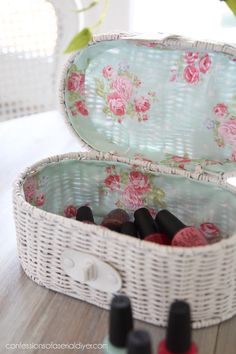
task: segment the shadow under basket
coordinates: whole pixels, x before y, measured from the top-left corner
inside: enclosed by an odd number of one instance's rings
[[[86,48],[72,57],[64,73],[62,85],[62,105],[70,126],[92,151],[83,153],[73,153],[47,158],[26,169],[19,177],[14,186],[14,209],[19,257],[24,270],[31,279],[45,287],[107,309],[114,294],[125,293],[131,298],[135,318],[166,327],[170,303],[177,299],[188,300],[192,309],[192,326],[197,329],[219,323],[236,314],[236,188],[228,183],[228,178],[235,175],[234,149],[235,145],[233,138],[227,131],[227,124],[233,125],[236,119],[233,114],[234,106],[228,102],[236,93],[236,85],[231,78],[231,74],[236,73],[236,51],[233,47],[207,42],[195,42],[178,37],[168,37],[152,40],[140,39],[135,36],[112,34],[98,37]],[[203,222],[215,223],[221,231],[222,241],[206,246],[188,248],[159,245],[114,232],[99,225],[106,214],[113,209],[122,208],[128,212],[132,221],[134,211],[143,206],[148,208],[153,216],[164,207],[171,211],[187,225],[199,226]],[[75,220],[74,210],[83,205],[90,205],[96,224],[87,224]],[[219,71],[226,76],[225,87],[221,87]],[[205,128],[210,122],[214,122],[214,128]],[[155,70],[152,76],[150,69],[152,62]],[[194,105],[197,94],[199,99]]]

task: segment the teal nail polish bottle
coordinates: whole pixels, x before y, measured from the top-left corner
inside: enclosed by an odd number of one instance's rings
[[[128,334],[133,328],[133,321],[131,303],[128,297],[123,295],[118,295],[120,296],[115,296],[112,300],[111,304],[109,326],[109,334],[105,338],[103,343],[104,345],[103,354],[127,354],[127,338]]]
[[[130,332],[128,336],[127,345],[127,354],[152,354],[152,349],[151,338],[148,332],[141,330],[135,330],[131,332]]]

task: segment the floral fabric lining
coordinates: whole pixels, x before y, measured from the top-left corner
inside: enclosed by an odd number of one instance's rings
[[[184,81],[191,85],[193,84],[197,84],[204,79],[204,75],[206,75],[210,69],[212,64],[212,60],[210,55],[208,53],[204,53],[200,54],[199,52],[192,52],[188,51],[183,54],[183,56],[175,66],[171,68],[171,74],[170,81],[173,82],[185,80]]]
[[[213,131],[215,141],[220,148],[224,148],[226,145],[230,147],[231,151],[231,160],[236,162],[236,146],[235,148],[236,142],[236,113],[234,113],[236,110],[236,97],[235,95],[233,103],[230,108],[226,103],[217,103],[213,108],[214,118],[207,121],[207,128]]]
[[[120,63],[118,70],[109,64],[101,70],[102,78],[94,78],[96,85],[96,92],[103,100],[105,104],[103,108],[103,111],[106,115],[111,117],[118,121],[118,123],[122,123],[123,119],[129,117],[135,119],[139,122],[146,121],[150,118],[148,113],[153,103],[157,101],[156,92],[150,91],[143,93],[139,93],[142,87],[142,83],[138,76],[131,72],[127,63]]]
[[[112,193],[119,192],[119,196],[115,203],[118,208],[123,208],[129,211],[132,211],[143,206],[147,206],[154,205],[157,207],[164,208],[166,205],[164,200],[165,196],[165,192],[160,188],[154,185],[154,180],[156,177],[151,174],[145,173],[145,174],[134,168],[131,172],[121,171],[117,172],[115,166],[106,168],[107,177],[104,180],[103,185],[100,189],[100,195],[106,195]],[[155,208],[150,208],[151,213],[156,213]]]
[[[189,95],[188,100],[193,99],[191,95],[201,94],[201,87],[207,90],[206,94],[212,106],[203,110],[204,118],[199,124],[200,128],[194,122],[193,126],[204,131],[205,147],[200,154],[196,153],[196,146],[194,155],[210,156],[208,160],[198,159],[190,159],[188,155],[178,156],[170,154],[161,162],[179,168],[193,168],[189,165],[197,164],[205,167],[224,163],[229,161],[236,162],[236,93],[229,98],[228,102],[218,100],[214,101],[214,90],[210,91],[208,87],[208,79],[212,73],[215,81],[219,80],[215,76],[217,69],[221,65],[220,61],[215,64],[215,53],[185,50],[187,51],[178,51],[178,57],[174,55],[170,65],[164,66],[168,73],[163,74],[166,82],[162,83],[157,82],[156,88],[153,83],[148,89],[148,82],[143,74],[138,71],[135,63],[129,63],[129,59],[115,62],[108,62],[104,65],[105,59],[100,66],[94,66],[90,73],[88,92],[93,94],[93,89],[98,98],[99,114],[97,120],[104,119],[104,128],[112,129],[112,125],[106,126],[107,121],[121,124],[128,120],[143,124],[148,129],[154,129],[153,121],[162,119],[162,115],[169,111],[163,105],[166,101],[161,88],[178,87],[186,84],[186,91]],[[75,119],[77,130],[85,119],[89,121],[90,115],[85,92],[85,75],[86,69],[80,69],[78,60],[70,66],[66,81],[66,100],[71,116],[72,124]],[[136,46],[142,46],[153,52],[157,51],[170,52],[170,50],[153,41],[137,41]],[[223,66],[228,61],[232,67],[236,59],[222,54]],[[87,135],[89,130],[97,127],[93,120],[91,128],[87,124],[85,130]],[[175,121],[168,123],[173,132],[176,127],[176,116]],[[186,107],[176,104],[176,110],[178,117],[181,113],[177,108],[181,106],[182,112]],[[137,134],[141,135],[138,126],[134,124],[134,135],[137,128]],[[99,120],[99,128],[102,132],[102,124]],[[90,114],[94,114],[93,106]],[[213,134],[205,134],[210,130]],[[112,149],[119,154],[118,149]],[[206,149],[209,141],[210,148]],[[130,124],[127,129],[132,129]],[[99,145],[98,150],[103,150]],[[210,159],[211,154],[215,157]],[[189,113],[189,108],[185,111]],[[214,143],[216,147],[214,152]],[[88,56],[88,64],[90,59]],[[156,130],[158,131],[158,124]]]
[[[43,176],[40,178],[33,176],[27,178],[24,184],[24,192],[26,201],[30,203],[30,204],[38,207],[42,207],[45,204],[46,200],[46,196],[45,189],[48,183],[48,178],[47,176]]]
[[[79,115],[86,117],[89,113],[86,105],[85,96],[85,74],[83,71],[79,70],[75,64],[73,64],[70,69],[67,81],[66,89],[68,93],[69,107],[71,113],[73,117]]]

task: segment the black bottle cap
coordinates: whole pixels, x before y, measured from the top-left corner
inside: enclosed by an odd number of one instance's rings
[[[79,208],[78,208],[76,216],[76,220],[83,222],[84,221],[88,221],[92,223],[94,223],[94,219],[93,217],[92,210],[87,206],[83,206]]]
[[[167,210],[162,210],[160,211],[159,211],[155,219],[156,223],[159,227],[161,231],[161,232],[165,233],[168,237],[172,239],[177,232],[186,227],[186,225],[182,223],[179,219],[170,212]]]
[[[143,239],[147,236],[157,233],[158,231],[156,227],[155,223],[148,209],[144,208],[140,208],[134,212],[135,224],[139,232],[140,238]]]
[[[130,332],[128,336],[127,347],[128,345],[128,350],[127,354],[150,354],[152,353],[151,344],[151,339],[149,333],[145,331],[141,330],[137,330]]]
[[[128,334],[133,328],[133,321],[131,303],[128,297],[123,295],[118,295],[113,298],[111,304],[110,316],[109,333],[109,339],[111,344],[116,347],[122,348],[126,347],[127,338]]]
[[[103,226],[108,228],[113,231],[120,232],[123,223],[129,220],[129,214],[124,210],[119,208],[111,211],[105,216],[101,224]]]
[[[191,319],[190,308],[189,304],[184,301],[175,301],[170,308],[168,324],[167,330],[166,345],[167,349],[171,352],[176,353],[183,353],[188,352],[191,346]]]
[[[137,229],[134,223],[132,222],[128,221],[124,223],[121,228],[121,233],[124,234],[132,236],[137,237]]]

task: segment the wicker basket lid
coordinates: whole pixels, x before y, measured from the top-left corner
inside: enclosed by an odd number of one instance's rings
[[[190,170],[198,166],[217,173],[230,171],[234,169],[236,157],[236,47],[210,42],[188,40],[178,36],[171,36],[152,40],[142,39],[136,36],[109,34],[95,37],[93,42],[83,50],[77,53],[70,60],[63,77],[62,100],[67,119],[78,136],[88,145],[96,150],[136,158],[141,158]]]

